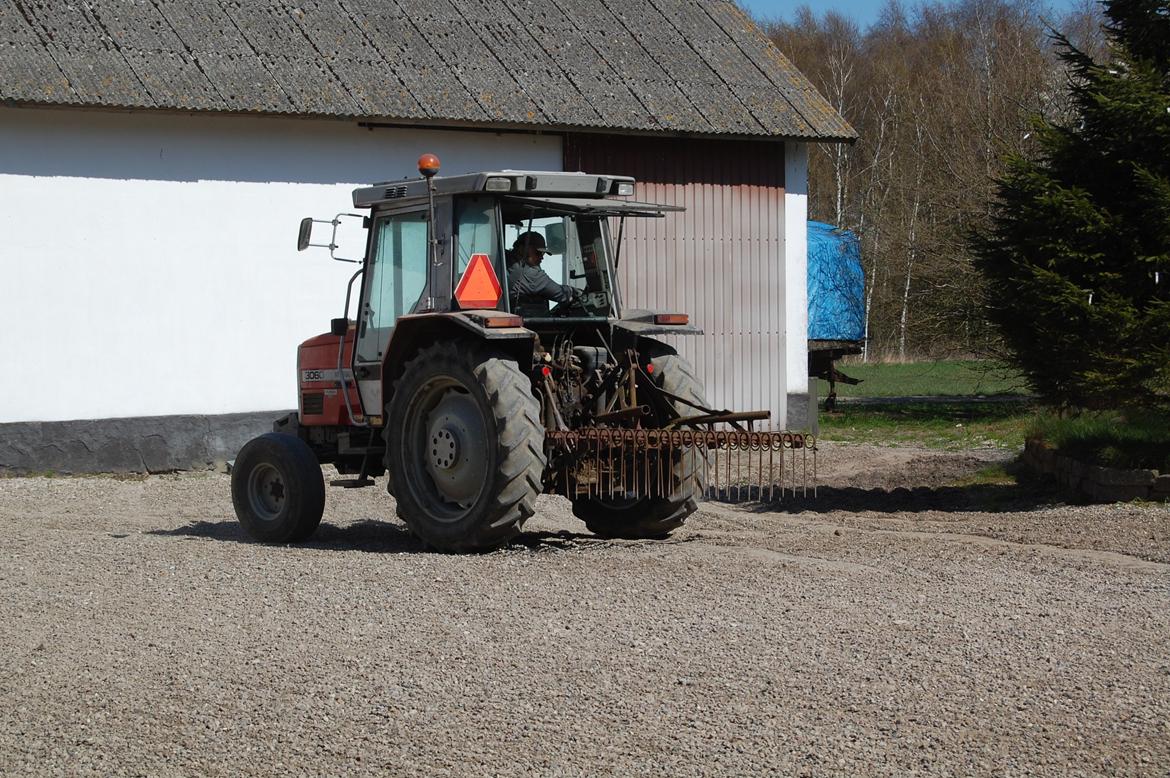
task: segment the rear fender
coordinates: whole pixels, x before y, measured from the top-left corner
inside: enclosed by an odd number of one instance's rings
[[[388,404],[392,395],[393,385],[401,375],[404,366],[417,352],[436,342],[449,341],[462,341],[470,345],[483,344],[517,362],[522,372],[529,374],[531,367],[536,333],[523,327],[487,327],[488,321],[513,315],[495,310],[473,310],[468,311],[414,314],[400,317],[395,324],[382,364],[382,387],[383,403]]]
[[[659,314],[664,312],[639,309],[633,309],[625,311],[620,319],[613,320],[612,324],[614,328],[637,336],[668,335],[703,335],[703,330],[690,324],[678,325],[661,325],[655,323],[655,317]]]

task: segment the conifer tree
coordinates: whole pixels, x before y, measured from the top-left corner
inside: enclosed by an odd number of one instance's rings
[[[1094,408],[1170,402],[1170,0],[1105,0],[1110,61],[1095,62],[1059,35],[1054,36],[1070,72],[1069,89],[1076,116],[1063,126],[1036,120],[1034,125],[1039,151],[1033,158],[1013,157],[999,183],[991,229],[973,240],[978,263],[989,284],[988,310],[1017,364],[1044,401],[1057,406]]]

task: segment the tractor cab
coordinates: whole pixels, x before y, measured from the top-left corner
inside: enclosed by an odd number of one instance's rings
[[[618,260],[610,224],[622,225],[627,217],[662,217],[666,212],[683,210],[675,206],[630,202],[634,184],[630,177],[508,170],[383,184],[354,191],[354,206],[369,209],[370,238],[365,263],[368,277],[362,289],[357,318],[359,328],[383,324],[377,308],[400,315],[433,311],[494,310],[521,315],[524,320],[621,317],[620,300],[613,278]],[[519,240],[526,235],[538,236],[542,256],[536,265],[542,278],[563,289],[559,300],[528,293],[513,301],[514,279],[529,264]]]

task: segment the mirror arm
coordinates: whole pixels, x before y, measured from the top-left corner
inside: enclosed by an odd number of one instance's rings
[[[351,425],[356,426],[368,427],[369,423],[363,414],[363,422],[359,423],[355,420],[345,379],[344,363],[345,339],[343,335],[339,344],[337,368],[341,392],[348,417]],[[347,286],[343,316],[348,322],[348,313],[350,305],[353,282],[364,273],[364,267],[354,273],[351,277]],[[357,343],[357,333],[355,332],[353,348],[356,349]]]
[[[347,258],[336,256],[335,252],[338,247],[337,240],[337,233],[342,217],[348,217],[365,219],[364,215],[349,213],[339,213],[331,220],[326,220],[307,218],[302,221],[301,233],[298,240],[298,250],[303,250],[310,247],[327,248],[332,260],[355,264],[361,264],[362,260]],[[308,242],[311,234],[311,225],[307,230],[305,225],[318,224],[330,224],[332,229],[330,242],[326,244]]]

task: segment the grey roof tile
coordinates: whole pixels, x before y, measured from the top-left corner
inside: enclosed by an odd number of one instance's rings
[[[190,110],[215,110],[223,104],[222,96],[192,58],[185,55],[171,52],[146,52],[123,49],[121,53],[141,83],[146,87],[155,103]]]
[[[377,117],[395,117],[403,119],[425,118],[426,114],[416,98],[404,84],[388,72],[385,60],[362,59],[339,56],[328,60],[330,69],[347,88],[351,97],[359,106],[361,115]],[[372,56],[378,56],[376,51],[371,51]]]
[[[262,0],[242,0],[230,2],[220,0],[230,17],[254,51],[261,54],[294,58],[309,58],[317,54],[311,43],[294,19],[293,12],[280,3]]]
[[[29,95],[35,96],[35,102],[48,104],[73,103],[78,102],[66,77],[43,46],[0,42],[0,100],[28,100]]]
[[[492,55],[512,82],[509,88],[518,90],[528,97],[539,110],[538,121],[566,125],[592,124],[602,118],[573,82],[571,74],[543,49],[538,39],[542,32],[538,29],[529,29],[504,21],[488,22],[473,20],[467,24],[477,34],[481,45],[490,41]]]
[[[250,55],[255,53],[247,43],[239,29],[225,9],[215,2],[193,2],[189,0],[152,0],[187,49],[196,52],[209,52],[228,57]]]
[[[851,139],[854,131],[730,0],[0,0],[0,99],[21,104],[51,104],[311,115],[374,119],[818,139]]]
[[[360,113],[359,107],[340,82],[330,71],[322,59],[302,56],[286,56],[263,53],[258,56],[293,104],[296,113],[303,114],[354,116]]]
[[[34,29],[30,27],[24,16],[16,5],[14,0],[0,0],[0,43],[19,44],[25,46],[43,42]]]
[[[89,0],[89,11],[95,21],[117,47],[157,52],[176,52],[184,49],[181,41],[165,18],[154,4],[145,0]]]
[[[683,132],[716,133],[718,128],[696,110],[693,102],[685,94],[681,85],[668,81],[664,79],[647,79],[627,82],[631,89],[659,125],[665,129]]]
[[[198,53],[198,62],[201,69],[215,85],[223,100],[221,110],[239,110],[266,113],[293,113],[296,109],[287,94],[265,68],[256,66],[256,55],[239,56],[210,53]]]
[[[93,46],[107,37],[95,24],[93,18],[85,12],[81,3],[75,1],[65,2],[54,2],[50,0],[20,0],[20,9],[40,36],[42,41],[60,46]]]
[[[705,6],[704,10],[737,45],[772,85],[776,86],[793,108],[822,138],[853,139],[857,133],[840,114],[834,110],[802,73],[773,45],[751,21],[743,11],[731,3],[713,3]]]
[[[373,62],[379,56],[371,41],[361,28],[335,0],[326,0],[322,2],[300,2],[292,13],[292,17],[315,50],[326,56],[337,56]]]
[[[122,107],[134,106],[150,108],[159,107],[136,75],[123,55],[100,42],[93,45],[68,47],[50,43],[46,49],[68,80],[72,91],[80,104]]]

